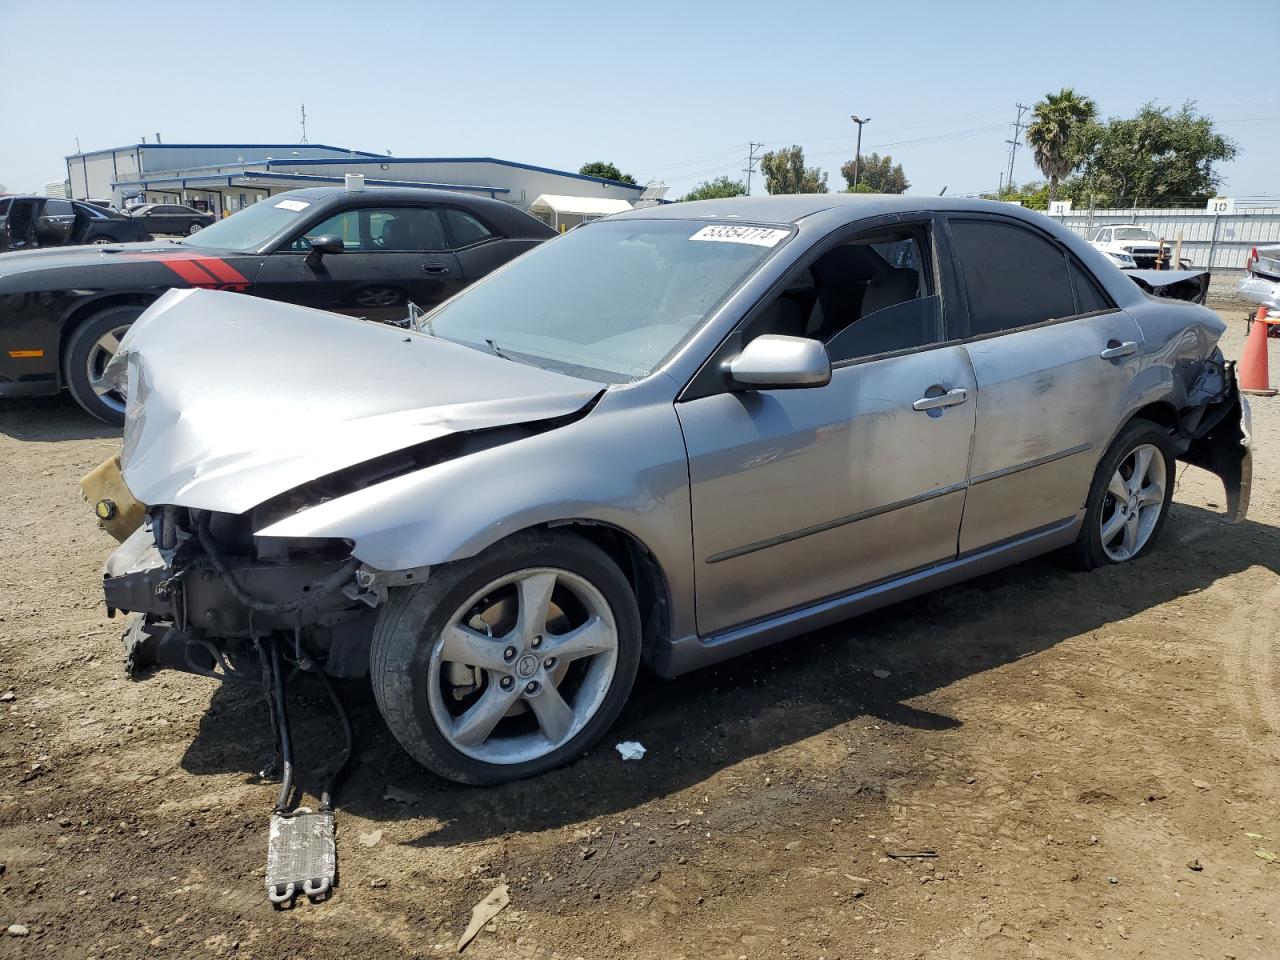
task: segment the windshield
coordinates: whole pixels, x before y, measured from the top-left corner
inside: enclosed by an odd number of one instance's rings
[[[1155,241],[1155,236],[1151,231],[1146,229],[1133,227],[1116,228],[1114,235],[1115,240],[1144,240]]]
[[[590,224],[544,244],[442,305],[421,324],[426,332],[525,362],[607,382],[623,382],[644,377],[671,355],[719,304],[790,234],[790,229],[659,220],[617,220]]]
[[[292,223],[301,219],[312,205],[312,201],[282,196],[261,201],[205,228],[191,238],[181,241],[185,245],[214,248],[238,252],[255,252],[264,241]]]

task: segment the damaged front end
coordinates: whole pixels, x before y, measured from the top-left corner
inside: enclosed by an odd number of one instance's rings
[[[1214,350],[1213,355],[1205,361],[1187,394],[1188,405],[1180,417],[1176,437],[1177,459],[1216,474],[1223,481],[1226,497],[1226,520],[1232,523],[1243,521],[1247,515],[1250,500],[1252,473],[1252,433],[1251,412],[1248,401],[1239,391],[1233,362],[1225,362],[1220,351]]]
[[[126,664],[131,676],[151,667],[173,668],[216,679],[259,681],[262,675],[264,642],[275,637],[286,643],[295,661],[318,660],[329,676],[354,679],[367,674],[369,645],[376,616],[376,572],[361,569],[347,541],[267,538],[252,534],[269,520],[252,511],[239,515],[171,506],[150,507],[146,521],[110,556],[104,571],[104,592],[109,614],[118,610],[136,614],[125,635]]]

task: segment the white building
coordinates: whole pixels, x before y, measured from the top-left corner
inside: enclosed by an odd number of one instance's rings
[[[184,203],[223,216],[278,193],[300,187],[343,183],[346,174],[363,174],[367,185],[405,186],[457,190],[502,199],[562,228],[598,216],[601,208],[621,209],[641,199],[641,186],[495,158],[399,158],[323,145],[299,144],[138,144],[76,154],[66,158],[70,197],[108,199],[121,209],[128,202]]]

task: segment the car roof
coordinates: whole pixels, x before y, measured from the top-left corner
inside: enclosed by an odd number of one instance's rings
[[[940,211],[961,212],[988,212],[1028,219],[1039,215],[1014,204],[979,199],[919,196],[915,195],[830,193],[752,196],[670,203],[617,214],[609,219],[733,219],[777,223],[797,223],[806,218],[829,212],[844,220],[864,219],[884,215]]]

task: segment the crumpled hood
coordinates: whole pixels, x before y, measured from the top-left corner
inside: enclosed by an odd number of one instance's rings
[[[125,481],[139,501],[239,513],[308,481],[391,452],[454,433],[565,416],[579,410],[601,391],[602,385],[532,367],[426,335],[335,314],[231,293],[189,289],[168,291],[134,323],[108,369],[107,380],[125,388],[128,396],[122,464]]]

